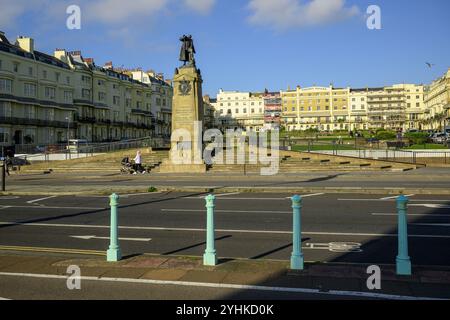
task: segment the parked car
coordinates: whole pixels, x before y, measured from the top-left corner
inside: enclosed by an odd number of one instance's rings
[[[434,133],[431,137],[431,141],[434,143],[440,144],[442,143],[446,143],[448,137],[446,133],[444,132],[440,132],[438,133]]]

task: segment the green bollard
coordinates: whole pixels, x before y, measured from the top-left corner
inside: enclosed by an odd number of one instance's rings
[[[397,275],[411,275],[411,263],[410,258],[408,254],[408,245],[407,222],[407,205],[409,200],[406,196],[402,195],[396,199],[398,214],[398,254],[396,258],[396,271]]]
[[[117,209],[119,196],[115,193],[110,196],[111,215],[110,238],[110,245],[107,251],[107,262],[116,262],[121,260],[121,251],[119,246],[118,237],[118,218]]]
[[[296,195],[291,198],[292,202],[293,214],[293,250],[292,252],[290,266],[292,270],[304,270],[304,259],[303,254],[301,248],[302,243],[301,238],[302,240],[301,233],[301,216],[302,198],[298,195]]]
[[[214,230],[214,209],[215,205],[214,203],[215,199],[214,195],[210,194],[205,198],[206,202],[207,214],[207,235],[206,248],[205,252],[203,256],[203,264],[207,266],[215,266],[217,263],[217,259],[216,252],[214,244],[215,239]]]

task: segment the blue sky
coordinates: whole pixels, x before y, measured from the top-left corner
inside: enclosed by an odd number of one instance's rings
[[[171,78],[178,64],[179,38],[184,33],[193,35],[197,51],[197,61],[204,78],[204,92],[214,96],[219,89],[247,91],[278,90],[296,86],[327,85],[359,87],[389,85],[395,83],[429,83],[444,73],[450,65],[450,1],[445,0],[248,0],[13,0],[1,0],[0,27],[12,41],[18,34],[34,37],[37,49],[49,53],[58,48],[82,51],[84,57],[92,57],[99,66],[110,60],[117,66],[151,68]],[[81,7],[81,30],[67,30],[66,25],[66,7],[75,3]],[[381,8],[382,30],[369,30],[366,26],[366,8],[373,3]],[[424,62],[436,64],[429,69]]]

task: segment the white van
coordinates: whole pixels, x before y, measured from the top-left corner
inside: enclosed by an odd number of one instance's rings
[[[71,153],[74,152],[74,153],[78,152],[83,151],[82,149],[88,146],[87,140],[83,139],[70,139],[67,148],[69,149]]]

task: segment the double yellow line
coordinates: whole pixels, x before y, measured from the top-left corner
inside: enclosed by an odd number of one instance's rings
[[[61,253],[71,254],[92,255],[102,256],[106,256],[106,252],[104,251],[87,250],[79,249],[52,248],[38,247],[15,246],[1,246],[0,244],[0,251],[17,251],[38,252]]]

